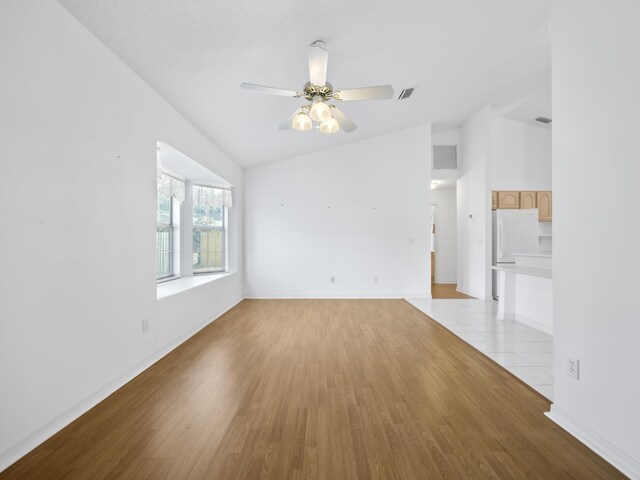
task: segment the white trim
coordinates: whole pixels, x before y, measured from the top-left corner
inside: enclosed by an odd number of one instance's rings
[[[173,172],[173,171],[160,167],[161,172],[166,175],[173,178],[174,179],[182,182],[186,182],[187,180],[186,178]]]
[[[519,315],[515,315],[513,319],[517,322],[530,327],[547,334],[553,336],[553,327],[544,324],[530,319]]]
[[[436,281],[433,283],[440,284],[447,284],[447,285],[451,284],[455,284],[458,282],[454,280],[452,281],[448,281],[438,280],[436,277]]]
[[[630,456],[592,430],[587,427],[553,404],[550,412],[545,413],[545,415],[616,468],[632,479],[640,479],[640,462]]]
[[[516,321],[516,317],[515,314],[506,314],[501,312],[497,312],[499,313],[496,313],[496,317],[498,320],[507,321]]]
[[[169,281],[163,282],[157,284],[156,292],[157,300],[161,300],[167,297],[178,294],[191,289],[208,283],[217,281],[234,275],[238,272],[204,272],[191,275],[191,276],[178,277]]]
[[[167,345],[100,390],[96,391],[78,402],[62,414],[37,430],[0,453],[0,473],[4,470],[95,406],[147,369],[180,345],[242,301],[242,296],[238,299],[233,301],[227,306],[214,313]]]
[[[489,298],[485,295],[480,295],[472,292],[468,292],[468,291],[462,289],[458,286],[456,289],[456,292],[473,297],[479,300],[488,300]]]
[[[520,266],[516,264],[501,264],[503,265],[491,266],[490,269],[496,271],[500,271],[517,274],[521,274],[540,277],[545,278],[552,279],[552,269],[530,267],[526,266]]]
[[[194,180],[192,180],[193,185],[198,186],[202,186],[207,187],[224,190],[230,190],[232,189],[232,185],[228,184],[228,185],[217,184],[211,183],[201,182]]]
[[[526,326],[530,327],[547,334],[553,337],[553,328],[541,323],[519,315],[513,314],[506,314],[498,312],[496,315],[497,319],[505,321],[515,321]]]
[[[264,300],[275,299],[282,300],[293,299],[291,300],[300,299],[325,299],[329,300],[334,299],[393,299],[416,298],[428,299],[432,297],[425,295],[414,295],[392,294],[384,295],[386,294],[376,295],[343,295],[320,294],[316,295],[245,295],[244,299],[257,299]]]

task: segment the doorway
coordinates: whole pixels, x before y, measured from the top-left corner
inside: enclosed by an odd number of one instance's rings
[[[431,184],[431,292],[433,299],[463,299],[474,298],[457,291],[457,195],[455,178],[445,180],[433,180]]]

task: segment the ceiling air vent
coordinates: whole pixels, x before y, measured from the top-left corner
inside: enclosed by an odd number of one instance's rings
[[[398,98],[400,100],[406,99],[410,97],[412,94],[414,90],[414,88],[407,88],[402,90]]]
[[[539,117],[535,119],[536,121],[541,123],[548,124],[552,122],[553,121],[549,118],[543,117]]]
[[[457,169],[457,145],[433,145],[433,169],[436,170],[443,170],[441,169],[453,170]]]

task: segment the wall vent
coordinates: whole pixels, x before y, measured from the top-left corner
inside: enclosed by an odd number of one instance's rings
[[[406,99],[410,97],[412,94],[414,90],[414,88],[407,88],[402,90],[398,98],[400,100]]]
[[[552,122],[552,120],[548,118],[544,117],[539,117],[535,119],[536,121],[541,123],[548,124]]]
[[[439,170],[443,169],[452,170],[457,169],[457,145],[433,145],[433,170]]]

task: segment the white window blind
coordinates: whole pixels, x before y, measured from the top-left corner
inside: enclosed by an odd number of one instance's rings
[[[185,199],[185,182],[163,172],[162,171],[157,180],[157,185],[158,195],[168,198],[174,197],[181,203],[183,203]]]
[[[230,189],[200,185],[193,185],[193,201],[194,205],[201,205],[211,207],[216,207],[223,206],[228,208],[232,206],[232,195]]]

